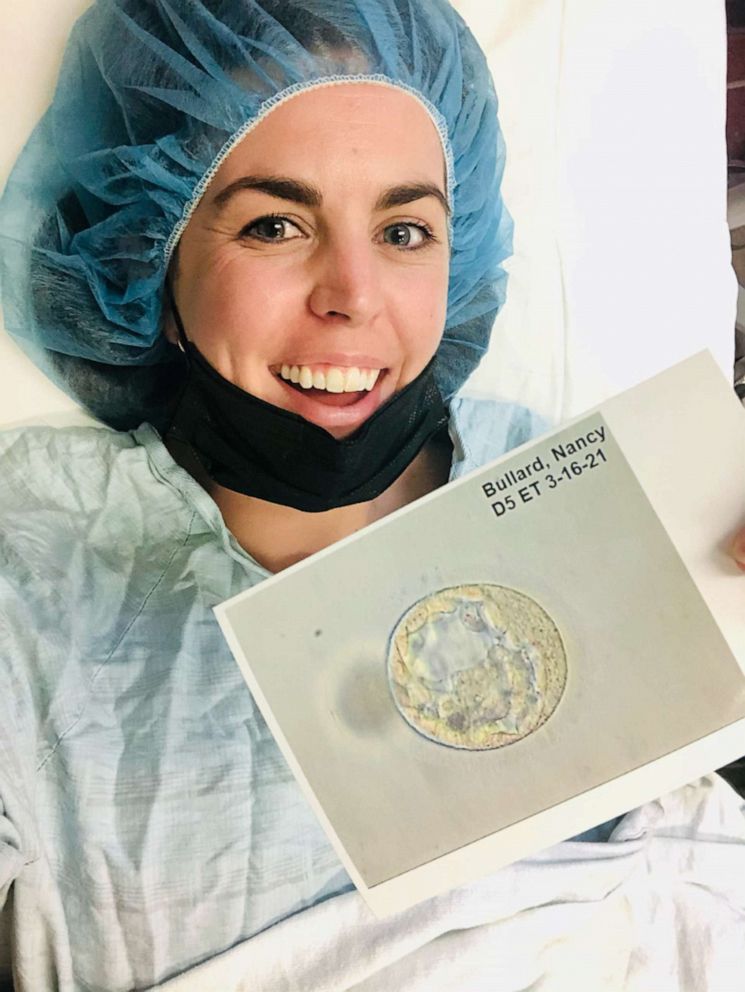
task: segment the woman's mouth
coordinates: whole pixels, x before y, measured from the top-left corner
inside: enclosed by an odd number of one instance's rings
[[[327,429],[340,428],[349,433],[366,420],[381,403],[381,384],[386,376],[386,369],[322,365],[309,366],[284,364],[272,370],[286,397],[285,407],[313,423]]]
[[[280,378],[305,390],[311,389],[332,394],[353,393],[372,390],[381,370],[355,367],[290,365],[284,363],[279,370]]]

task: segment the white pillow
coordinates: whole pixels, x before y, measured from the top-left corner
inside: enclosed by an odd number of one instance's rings
[[[511,277],[506,304],[496,322],[489,354],[466,386],[467,392],[521,402],[554,421],[576,413],[701,348],[709,347],[727,374],[731,374],[736,285],[730,266],[725,198],[726,174],[724,134],[726,49],[723,5],[717,0],[493,0],[456,0],[454,5],[471,26],[488,56],[496,84],[508,155],[503,194],[515,221],[515,254],[508,264]],[[0,41],[0,118],[3,122],[0,168],[2,182],[49,98],[67,33],[89,0],[55,0],[52,18],[47,0],[26,0],[5,13]],[[0,425],[76,408],[33,367],[4,333],[0,335]]]
[[[469,392],[521,401],[554,420],[570,417],[707,346],[731,382],[733,369],[736,292],[726,217],[726,149],[725,142],[726,32],[724,4],[717,0],[554,0],[495,2],[456,0],[455,5],[471,26],[488,55],[497,88],[508,156],[504,185],[505,198],[515,220],[515,249],[506,304],[495,325],[490,353],[466,385]]]

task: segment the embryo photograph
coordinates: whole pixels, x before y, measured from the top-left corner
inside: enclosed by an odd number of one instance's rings
[[[241,649],[237,660],[287,754],[288,750],[366,885],[376,885],[561,803],[719,729],[723,714],[736,714],[741,674],[714,621],[603,417],[597,413],[455,484],[226,605],[225,616]]]
[[[566,657],[560,634],[548,614],[531,598],[512,589],[486,583],[442,589],[419,600],[403,616],[392,635],[388,653],[388,673],[391,690],[400,713],[412,727],[434,742],[464,749],[482,750],[504,746],[527,736],[548,719],[558,703],[566,683]]]

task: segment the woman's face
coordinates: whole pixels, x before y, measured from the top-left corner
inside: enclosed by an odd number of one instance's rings
[[[435,352],[445,324],[449,254],[442,146],[432,120],[415,98],[391,87],[356,83],[331,85],[308,91],[281,105],[248,134],[223,163],[181,237],[174,291],[188,338],[224,377],[263,400],[298,414],[340,438],[352,433],[386,400],[418,376]],[[178,340],[172,320],[168,319],[166,332],[171,341]]]

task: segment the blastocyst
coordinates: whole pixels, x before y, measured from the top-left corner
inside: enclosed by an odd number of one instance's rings
[[[553,714],[566,685],[567,661],[563,642],[557,626],[545,609],[525,593],[503,586],[483,583],[445,588],[418,600],[402,617],[390,637],[387,663],[389,683],[397,708],[409,724],[428,739],[449,746],[473,750],[494,749],[511,743],[530,735]]]

